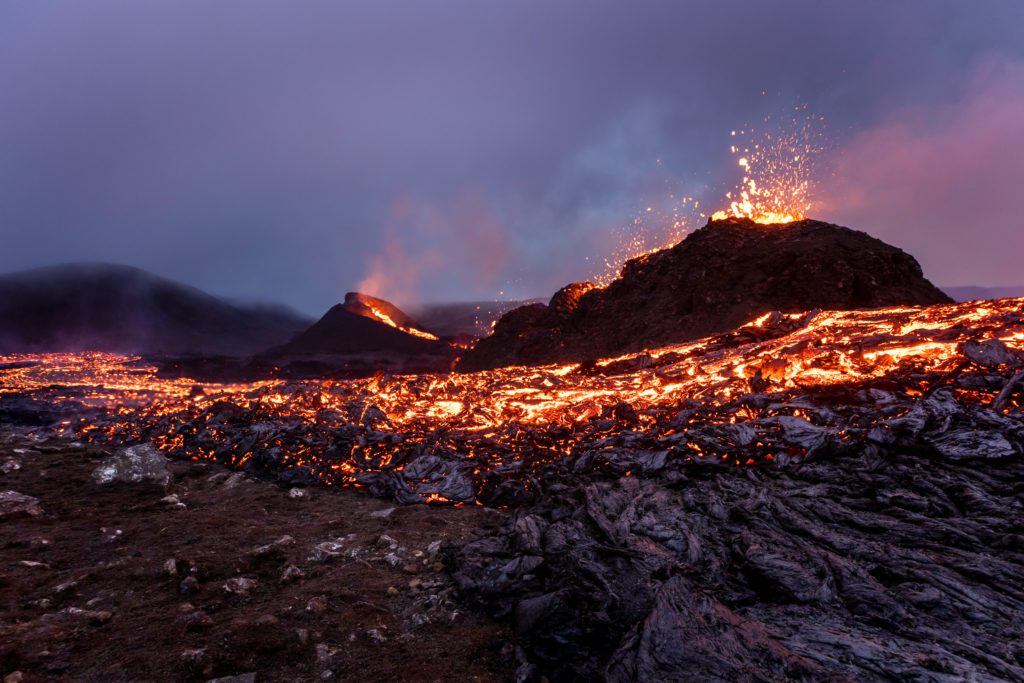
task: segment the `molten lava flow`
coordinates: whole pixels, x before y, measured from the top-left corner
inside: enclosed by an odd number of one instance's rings
[[[430,340],[439,340],[438,336],[411,326],[402,326],[395,322],[391,316],[378,308],[368,304],[365,304],[376,320],[411,335]]]
[[[473,374],[386,376],[357,380],[269,381],[250,383],[203,385],[188,379],[165,379],[136,358],[101,353],[0,356],[0,400],[5,408],[23,401],[68,415],[57,430],[112,445],[147,440],[178,456],[219,461],[260,472],[293,472],[289,477],[364,488],[405,501],[453,502],[500,501],[510,481],[522,489],[568,458],[647,458],[742,465],[803,456],[814,444],[793,445],[786,429],[831,430],[841,439],[885,425],[870,422],[900,415],[917,399],[943,386],[958,403],[997,405],[1015,415],[1023,405],[1020,390],[1004,391],[1005,372],[986,369],[966,374],[962,343],[972,340],[997,340],[1017,355],[1024,344],[1024,299],[862,311],[763,315],[733,333],[589,364],[507,368]],[[715,436],[715,430],[745,422],[744,441]]]

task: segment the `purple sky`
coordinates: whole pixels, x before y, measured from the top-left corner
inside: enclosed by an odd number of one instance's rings
[[[829,152],[820,157],[816,217],[870,232],[913,253],[936,284],[1023,285],[1024,224],[1020,198],[1024,175],[1024,1],[799,2],[409,1],[54,1],[0,3],[0,272],[71,260],[106,260],[133,264],[227,296],[281,301],[318,314],[359,284],[403,302],[545,295],[570,280],[587,279],[648,205],[659,209],[646,221],[653,232],[672,195],[694,195],[715,206],[738,179],[728,132],[784,115],[800,102],[825,120]]]

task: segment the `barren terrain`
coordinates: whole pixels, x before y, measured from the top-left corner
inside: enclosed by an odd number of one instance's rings
[[[0,491],[12,490],[38,499],[42,514],[6,516],[0,525],[0,674],[22,671],[24,681],[194,681],[258,671],[257,681],[337,680],[498,681],[510,678],[511,647],[508,628],[456,604],[443,562],[446,546],[468,540],[501,521],[504,513],[475,507],[394,506],[356,492],[300,489],[301,497],[290,496],[290,490],[203,462],[177,461],[169,465],[174,479],[167,489],[152,483],[96,485],[90,475],[108,451],[65,441],[34,441],[8,436],[0,446]],[[182,506],[160,500],[175,494]]]

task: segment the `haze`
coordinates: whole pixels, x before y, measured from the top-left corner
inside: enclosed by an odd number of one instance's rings
[[[694,196],[713,211],[738,178],[728,132],[786,118],[797,105],[824,119],[828,151],[819,158],[813,217],[865,230],[914,254],[936,284],[1017,285],[1024,242],[1018,198],[1024,154],[1024,5],[1020,2],[676,2],[331,2],[133,2],[0,3],[0,272],[65,261],[113,261],[139,266],[225,296],[280,301],[317,315],[356,287],[403,302],[545,296],[569,281],[589,278],[640,218],[656,233],[681,195]]]

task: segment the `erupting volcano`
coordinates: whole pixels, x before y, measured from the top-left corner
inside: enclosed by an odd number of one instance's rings
[[[562,680],[678,680],[701,670],[716,680],[744,679],[754,661],[761,677],[782,680],[858,679],[884,671],[922,679],[984,675],[1024,678],[1020,661],[995,649],[996,635],[1018,628],[1024,577],[1005,539],[1019,536],[1010,490],[1024,475],[1024,299],[955,304],[925,278],[915,258],[864,233],[810,219],[802,165],[809,148],[778,142],[739,150],[744,177],[737,198],[677,244],[629,259],[610,284],[570,283],[549,300],[512,309],[451,368],[462,342],[436,334],[384,299],[353,292],[291,341],[236,364],[236,376],[257,381],[203,383],[189,376],[206,361],[164,360],[99,352],[0,355],[0,418],[21,434],[77,440],[118,451],[92,474],[95,480],[151,476],[168,483],[163,453],[181,462],[214,463],[291,486],[350,489],[399,503],[496,509],[502,522],[447,550],[448,580],[466,606],[515,624],[520,669]],[[13,491],[0,494],[0,509],[40,515],[36,500]],[[316,544],[306,562],[339,557],[349,538]],[[391,549],[377,559],[396,568],[404,549],[383,534],[370,547]],[[229,594],[246,593],[257,580],[238,576],[223,584]],[[273,556],[296,541],[286,536],[251,552]],[[926,624],[948,602],[943,618],[957,627],[940,632]],[[282,584],[306,574],[294,563],[283,570]],[[345,557],[373,567],[352,547]],[[188,509],[176,493],[161,502]]]
[[[819,150],[816,138],[816,118],[810,117],[794,124],[795,129],[784,135],[768,133],[758,142],[750,142],[741,147],[736,144],[730,145],[730,152],[738,156],[737,163],[744,173],[739,186],[726,194],[729,206],[712,214],[711,219],[717,222],[728,218],[747,219],[762,225],[784,224],[804,220],[812,205],[811,198],[814,159]],[[734,130],[731,137],[736,138],[737,134]]]
[[[457,368],[463,372],[503,366],[594,359],[697,338],[731,329],[772,309],[794,314],[814,309],[843,310],[900,305],[928,305],[951,300],[927,280],[913,257],[864,233],[810,219],[767,227],[748,218],[713,219],[675,246],[626,261],[619,278],[605,287],[577,283],[556,294],[549,305],[535,304],[508,312],[499,320],[492,334],[463,356]]]
[[[939,675],[1024,677],[1024,669],[1012,656],[990,655],[996,634],[1016,629],[1024,578],[1002,539],[1015,537],[1020,525],[1003,514],[1024,468],[1024,299],[955,304],[927,280],[915,258],[862,232],[802,217],[807,189],[767,161],[795,150],[779,145],[751,156],[783,182],[768,190],[745,174],[739,199],[677,244],[629,259],[609,284],[572,283],[549,300],[512,309],[447,372],[460,349],[385,300],[354,292],[290,341],[253,358],[239,377],[258,376],[260,381],[199,383],[184,361],[158,367],[151,359],[98,352],[0,355],[0,418],[20,431],[82,441],[118,451],[92,477],[144,471],[165,454],[182,461],[211,462],[290,485],[351,489],[396,502],[515,511],[480,537],[449,549],[450,580],[467,606],[515,623],[521,666],[557,679],[675,680],[703,670],[719,680],[742,678],[753,660],[768,679],[860,678],[885,670],[925,679]],[[943,616],[957,627],[941,633],[927,626],[941,595],[955,607]],[[338,556],[344,538],[316,545],[308,561]],[[36,514],[17,491],[0,502]],[[968,586],[984,565],[984,591]],[[398,545],[381,561],[400,564]]]
[[[1019,268],[1024,245],[1016,199],[1024,153],[1024,17],[1021,0],[907,0],[899,3],[623,2],[73,2],[4,3],[0,17],[0,279],[0,683],[374,681],[693,683],[1024,682],[1024,297]]]

